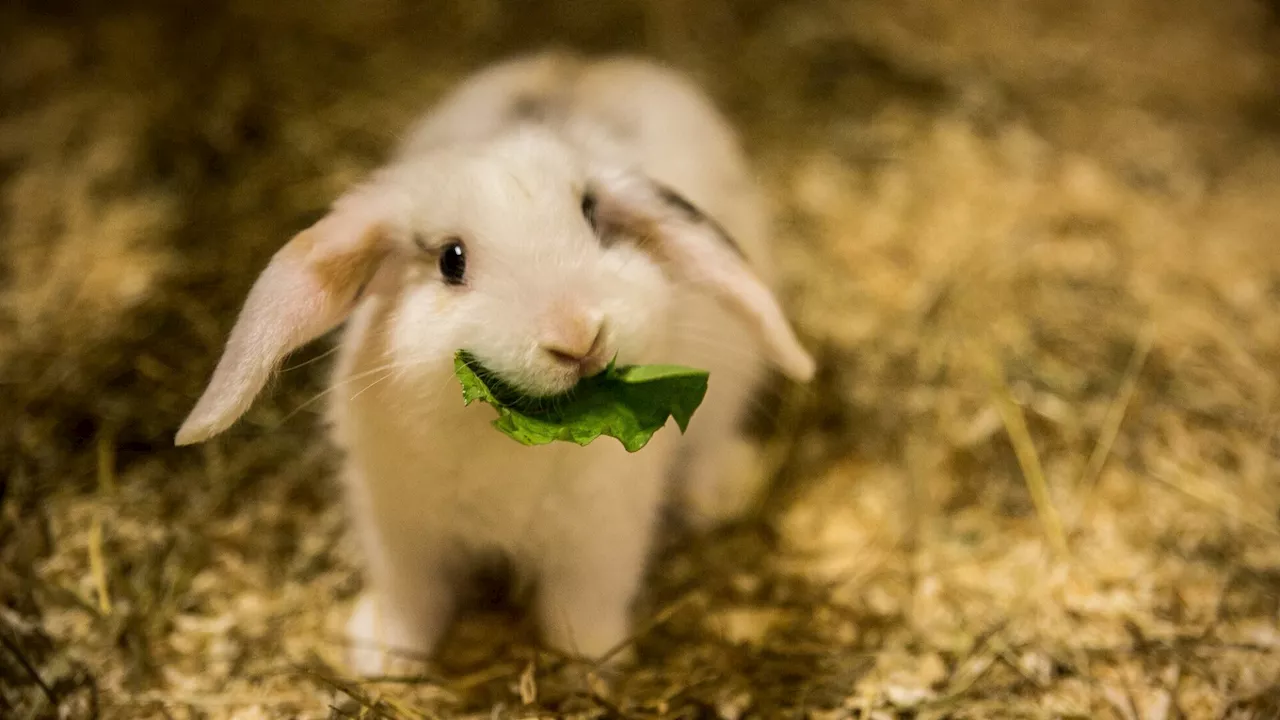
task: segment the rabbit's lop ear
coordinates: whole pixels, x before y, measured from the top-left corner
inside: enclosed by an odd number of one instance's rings
[[[206,390],[176,435],[175,443],[185,445],[202,442],[226,430],[247,410],[281,360],[296,349],[332,329],[344,321],[376,273],[389,248],[385,232],[366,201],[349,199],[336,205],[327,216],[295,236],[275,254],[252,287]]]
[[[799,382],[808,382],[815,372],[815,362],[799,341],[773,293],[752,269],[740,248],[723,227],[674,190],[639,175],[615,172],[598,174],[595,182],[599,195],[596,210],[597,226],[601,232],[626,235],[657,258],[668,273],[715,296],[731,310],[747,321],[774,364],[790,378]]]

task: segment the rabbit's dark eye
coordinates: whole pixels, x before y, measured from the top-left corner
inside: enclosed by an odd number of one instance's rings
[[[598,201],[593,193],[588,192],[583,195],[581,202],[581,210],[584,217],[593,229],[597,230],[596,206]]]
[[[457,239],[452,239],[444,245],[440,252],[439,265],[442,276],[447,284],[454,285],[460,285],[464,282],[466,267],[466,256],[464,247],[461,241]]]

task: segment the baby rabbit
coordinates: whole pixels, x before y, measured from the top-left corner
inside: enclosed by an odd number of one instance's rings
[[[178,445],[203,441],[225,430],[246,410],[285,355],[345,322],[330,398],[333,439],[345,451],[344,478],[366,564],[366,589],[348,624],[354,670],[378,675],[394,653],[430,654],[450,621],[469,562],[497,550],[535,579],[535,610],[547,643],[566,652],[598,658],[624,641],[664,497],[671,482],[695,526],[706,527],[743,511],[762,481],[756,447],[741,435],[739,422],[769,362],[795,381],[808,381],[815,369],[772,294],[765,203],[751,179],[735,135],[705,95],[676,73],[644,60],[618,57],[592,60],[551,52],[498,63],[461,84],[413,129],[391,162],[333,204],[330,213],[280,248],[254,284],[204,394],[176,436]],[[482,403],[464,407],[454,372],[454,353],[463,348],[505,380],[536,396],[562,393],[609,364],[676,363],[709,370],[709,392],[684,436],[671,425],[635,454],[608,437],[583,447],[567,443],[525,448],[489,426],[495,411]]]

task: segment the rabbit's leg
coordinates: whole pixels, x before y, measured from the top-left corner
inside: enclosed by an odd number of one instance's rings
[[[593,552],[591,557],[581,557],[579,563],[564,564],[555,572],[545,573],[541,579],[541,591],[538,600],[538,611],[545,640],[551,647],[574,656],[597,659],[621,644],[630,634],[632,605],[643,575],[643,562],[632,555]],[[628,657],[629,653],[621,652],[609,659],[616,661]]]
[[[384,537],[366,533],[367,585],[348,622],[348,661],[353,671],[366,676],[399,674],[429,658],[446,630],[453,614],[456,598],[452,576],[444,570],[443,554],[430,546],[415,544],[412,550],[387,542]]]
[[[598,473],[601,486],[610,490],[595,494],[574,514],[573,526],[543,549],[539,570],[539,593],[536,606],[544,638],[550,646],[572,655],[596,659],[620,645],[630,636],[632,607],[643,580],[655,530],[662,493],[661,473],[650,467],[653,477],[618,472],[617,467]],[[612,662],[631,656],[626,649],[609,657]],[[620,488],[639,492],[616,492]]]

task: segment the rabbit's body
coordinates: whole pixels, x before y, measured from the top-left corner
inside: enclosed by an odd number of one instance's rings
[[[335,442],[342,448],[355,528],[365,552],[367,590],[349,623],[355,669],[371,674],[385,670],[387,656],[378,646],[429,654],[447,626],[471,561],[494,551],[504,553],[536,589],[535,607],[548,642],[564,650],[597,657],[628,637],[630,612],[668,489],[676,490],[695,525],[706,526],[742,511],[763,479],[754,447],[740,433],[741,420],[770,359],[794,378],[807,379],[813,368],[754,271],[768,277],[767,215],[733,133],[708,100],[676,74],[640,60],[588,61],[548,54],[497,65],[473,77],[433,109],[412,131],[396,157],[369,185],[338,204],[330,217],[287,245],[248,302],[204,403],[224,405],[223,414],[198,406],[179,437],[185,442],[212,434],[246,403],[236,371],[256,377],[263,366],[247,351],[273,341],[268,357],[350,313],[333,379],[330,413]],[[679,363],[710,371],[709,391],[685,436],[670,423],[636,454],[607,437],[584,447],[563,443],[525,448],[491,427],[494,409],[479,403],[464,407],[452,363],[456,349],[470,349],[488,366],[533,392],[561,392],[616,354],[619,363]],[[267,299],[313,285],[322,299],[280,318]],[[465,270],[413,260],[414,244],[434,260],[442,253],[467,251]]]
[[[474,561],[497,550],[511,559],[520,579],[538,579],[540,621],[549,641],[565,650],[600,654],[625,636],[630,599],[638,584],[676,439],[675,428],[663,428],[641,452],[630,454],[608,437],[583,447],[560,443],[537,447],[522,447],[490,426],[495,412],[483,403],[464,408],[458,383],[449,367],[440,367],[409,380],[388,379],[353,399],[344,391],[332,414],[348,453],[345,471],[356,529],[365,552],[367,592],[348,625],[354,643],[384,644],[421,653],[429,650],[449,621],[459,589]],[[338,384],[378,362],[359,347],[338,374]],[[373,338],[385,321],[372,309],[348,333],[364,339]],[[372,674],[385,668],[379,652],[355,653],[355,668]],[[350,385],[357,391],[374,380],[363,379]],[[406,401],[426,391],[428,402]]]

